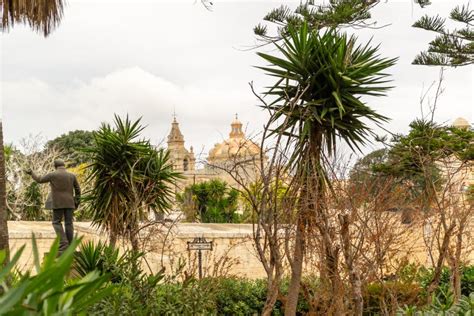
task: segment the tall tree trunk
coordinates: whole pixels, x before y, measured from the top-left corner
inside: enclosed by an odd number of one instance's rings
[[[363,301],[362,288],[360,274],[359,270],[354,262],[353,254],[351,247],[349,225],[349,215],[339,215],[339,219],[341,226],[341,235],[343,248],[343,252],[346,264],[349,274],[349,280],[351,285],[352,299],[352,309],[353,315],[362,315],[363,311]]]
[[[297,306],[303,270],[303,265],[305,249],[308,235],[308,230],[312,223],[316,221],[315,225],[321,227],[321,218],[318,216],[322,208],[322,199],[324,192],[323,180],[324,175],[321,167],[322,133],[317,127],[314,127],[310,134],[309,145],[304,155],[300,158],[297,176],[300,177],[301,189],[300,199],[296,229],[295,243],[291,267],[292,271],[287,300],[285,307],[285,315],[295,315]]]
[[[0,250],[6,250],[6,260],[3,261],[5,265],[9,260],[9,239],[7,217],[6,192],[6,185],[5,162],[5,154],[3,140],[3,128],[1,118],[0,121]]]
[[[439,254],[438,258],[437,263],[434,270],[433,277],[428,287],[428,303],[431,299],[431,294],[438,288],[441,278],[442,271],[444,262],[448,255],[449,247],[450,240],[452,232],[455,227],[455,223],[452,223],[448,229],[444,231],[443,241],[440,249],[439,250]]]
[[[271,316],[273,311],[273,309],[278,297],[280,284],[281,282],[281,271],[277,270],[274,278],[269,278],[268,283],[267,281],[268,286],[265,304],[263,309],[262,312],[262,316]]]
[[[304,211],[299,213],[296,228],[295,242],[292,261],[291,268],[291,278],[288,290],[288,293],[285,306],[285,316],[291,316],[296,315],[296,312],[301,282],[303,267],[303,259],[305,244],[305,232],[306,234],[305,219],[301,217],[303,217]]]
[[[135,227],[130,227],[128,230],[129,235],[129,239],[133,250],[135,251],[139,251],[139,242],[138,235],[137,231]],[[133,226],[135,226],[134,224]]]
[[[117,233],[116,233],[111,230],[110,229],[109,236],[109,246],[113,248],[117,247],[116,246],[117,238]]]
[[[465,221],[461,220],[460,222],[458,231],[456,237],[456,242],[455,253],[451,257],[451,284],[454,296],[455,302],[458,302],[461,297],[461,265],[460,267],[461,260],[462,248],[464,228],[465,226]]]

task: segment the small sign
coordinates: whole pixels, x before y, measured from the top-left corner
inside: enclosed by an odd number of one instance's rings
[[[208,241],[203,237],[198,237],[191,241],[187,242],[187,246],[188,250],[211,250],[212,252],[213,247],[213,243],[212,241]]]
[[[188,250],[212,250],[212,242],[200,243],[198,243],[188,242]]]

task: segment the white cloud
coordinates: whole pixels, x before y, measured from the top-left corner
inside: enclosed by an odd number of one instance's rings
[[[193,145],[198,152],[204,144],[206,153],[213,144],[227,136],[230,122],[237,111],[250,132],[259,131],[266,115],[256,106],[258,102],[250,92],[247,82],[254,79],[257,91],[274,80],[252,66],[264,63],[253,51],[242,51],[256,42],[252,29],[270,9],[280,5],[273,1],[216,1],[215,10],[211,13],[192,0],[172,1],[114,1],[114,6],[98,1],[71,0],[59,28],[46,39],[25,27],[18,27],[1,37],[2,53],[1,69],[3,92],[0,99],[3,106],[5,140],[10,143],[30,134],[41,133],[49,139],[74,129],[96,129],[102,121],[112,122],[113,113],[129,113],[134,117],[143,116],[143,122],[148,125],[146,136],[156,143],[165,138],[169,130],[172,113],[176,110],[187,145]],[[447,16],[452,7],[465,2],[464,0],[437,1],[423,10],[409,1],[395,1],[383,2],[373,10],[373,16],[379,26],[388,24],[385,28],[356,30],[360,40],[365,41],[373,37],[373,44],[379,44],[382,56],[401,58],[391,71],[395,88],[385,98],[369,99],[369,106],[392,119],[385,127],[395,133],[406,132],[410,121],[420,114],[418,100],[423,88],[437,78],[438,68],[411,66],[415,54],[427,47],[427,43],[435,37],[433,33],[415,29],[410,26],[422,14]],[[473,120],[474,66],[446,70],[445,92],[440,100],[436,118],[438,122],[450,122],[460,115]],[[275,54],[271,46],[259,49]]]
[[[226,134],[231,121],[235,112],[240,112],[243,123],[252,119],[252,128],[258,126],[261,115],[249,90],[229,87],[222,84],[228,80],[218,80],[199,85],[181,86],[136,67],[115,71],[102,77],[96,77],[87,82],[77,82],[65,88],[60,88],[36,79],[3,82],[3,99],[5,118],[5,141],[16,141],[28,135],[42,133],[48,140],[70,130],[81,129],[91,130],[97,128],[101,122],[112,122],[114,112],[122,116],[128,113],[133,119],[143,116],[143,123],[148,125],[145,134],[155,143],[159,143],[167,136],[173,112],[176,111],[188,146],[192,145],[199,150],[204,144],[207,152],[214,143],[222,140],[222,134]]]

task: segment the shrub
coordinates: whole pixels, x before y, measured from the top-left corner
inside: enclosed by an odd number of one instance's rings
[[[461,280],[461,292],[463,296],[469,297],[473,292],[474,294],[474,265],[469,266],[463,267],[462,271]]]
[[[266,296],[266,282],[263,280],[253,280],[230,278],[223,278],[218,279],[218,283],[216,295],[216,303],[217,313],[220,315],[247,315],[260,314],[265,302]]]
[[[404,308],[400,308],[397,312],[397,316],[407,315],[408,316],[424,316],[447,315],[460,315],[474,315],[474,293],[471,293],[470,296],[464,296],[460,299],[458,303],[454,303],[453,295],[449,292],[444,292],[442,301],[438,296],[434,295],[432,304],[424,309],[414,306],[405,306]]]
[[[216,290],[212,282],[208,282],[198,281],[194,278],[190,278],[181,283],[163,284],[158,285],[157,292],[157,304],[154,315],[219,315],[216,311],[216,306],[214,296],[216,294]]]
[[[142,252],[128,251],[114,262],[107,262],[107,264],[102,266],[112,275],[112,280],[116,285],[113,292],[89,309],[89,314],[110,315],[153,315],[158,306],[157,297],[156,295],[159,282],[163,280],[164,276],[164,270],[149,274],[143,271],[141,267],[141,260],[144,255]]]
[[[423,300],[421,294],[423,289],[416,283],[388,282],[390,281],[382,283],[373,283],[366,285],[366,286],[363,292],[364,298],[364,315],[373,315],[384,314],[386,310],[391,314],[395,312],[399,307],[405,305],[409,306],[422,304]]]
[[[108,275],[100,275],[96,271],[88,273],[84,277],[69,279],[68,277],[72,263],[74,250],[81,240],[74,240],[65,252],[58,258],[59,241],[56,239],[48,253],[41,264],[35,238],[32,239],[34,260],[37,274],[32,277],[29,272],[23,275],[18,275],[14,268],[23,250],[24,246],[14,255],[12,259],[0,272],[0,286],[2,290],[0,296],[0,315],[64,315],[83,314],[89,306],[100,300],[111,292],[112,287],[105,285]],[[0,265],[5,259],[5,252],[0,250]]]

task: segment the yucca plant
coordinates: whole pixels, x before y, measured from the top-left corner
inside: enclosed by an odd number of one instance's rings
[[[10,262],[6,264],[4,268],[0,270],[0,288],[4,289],[0,295],[0,315],[85,315],[87,308],[111,293],[112,287],[105,285],[109,278],[107,274],[101,275],[96,271],[87,274],[81,278],[75,279],[69,279],[68,275],[72,264],[74,250],[81,241],[75,239],[64,253],[57,259],[59,243],[57,238],[41,264],[35,237],[33,235],[32,242],[36,275],[32,276],[29,272],[18,277],[12,282],[16,274],[15,267],[23,251],[25,246],[21,247],[15,254]],[[5,258],[5,251],[1,250],[0,255],[0,264]]]
[[[99,130],[93,133],[94,145],[85,150],[91,162],[87,167],[90,171],[87,181],[92,182],[92,189],[86,193],[84,200],[92,217],[93,224],[108,231],[110,236],[110,245],[114,246],[118,236],[123,236],[129,238],[134,249],[138,250],[137,230],[139,221],[145,218],[150,210],[167,211],[171,206],[171,199],[175,181],[180,177],[179,173],[173,171],[168,152],[162,149],[155,149],[148,140],[139,139],[140,135],[144,128],[140,124],[140,118],[133,123],[127,116],[124,120],[115,115],[115,127],[104,123]]]
[[[110,247],[101,241],[95,243],[91,241],[80,244],[78,251],[74,254],[73,270],[74,274],[82,277],[93,271],[98,271],[102,274],[110,274],[112,283],[120,281],[120,277],[113,272],[122,265],[123,256],[119,256],[119,252],[118,249]]]
[[[369,42],[365,45],[357,45],[355,37],[340,33],[332,29],[321,32],[309,29],[307,24],[303,23],[301,27],[290,27],[281,44],[275,44],[279,55],[257,54],[271,65],[258,68],[265,71],[268,75],[276,78],[276,83],[267,90],[264,96],[272,100],[262,106],[271,112],[270,122],[274,125],[272,136],[276,134],[288,136],[293,149],[290,160],[290,166],[295,177],[294,183],[300,186],[300,210],[296,219],[295,252],[288,298],[285,314],[295,314],[302,269],[302,265],[306,232],[309,227],[315,227],[320,231],[327,250],[326,264],[330,265],[332,241],[328,233],[328,221],[324,221],[324,208],[321,203],[327,183],[327,177],[322,163],[325,155],[334,154],[339,139],[355,150],[367,141],[371,133],[368,122],[382,123],[388,119],[367,106],[362,97],[369,96],[382,96],[390,87],[386,86],[388,74],[383,71],[395,64],[396,59],[379,58],[377,47],[373,48]],[[338,272],[325,271],[329,274]],[[327,265],[326,269],[333,269]]]

